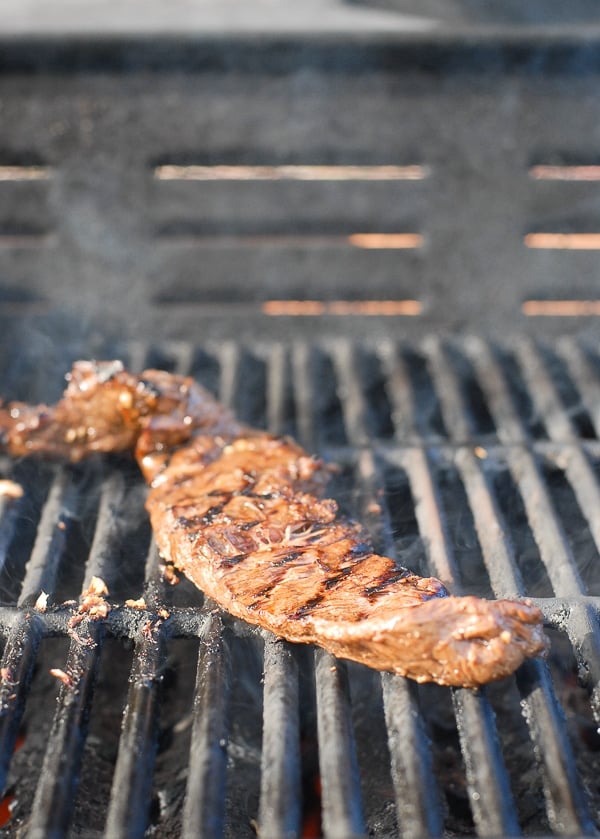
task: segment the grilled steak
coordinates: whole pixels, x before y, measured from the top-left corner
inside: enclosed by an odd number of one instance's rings
[[[357,523],[340,517],[334,500],[323,497],[329,469],[292,441],[244,426],[194,380],[150,369],[138,377],[126,372],[119,362],[79,362],[74,366],[64,398],[53,408],[12,403],[0,410],[0,423],[6,448],[12,455],[45,454],[77,461],[91,453],[133,450],[150,488],[146,503],[161,555],[188,576],[204,592],[232,614],[293,641],[316,643],[337,655],[416,679],[460,686],[476,686],[511,674],[526,657],[544,654],[547,646],[540,611],[527,603],[449,596],[438,579],[418,577],[389,558],[373,553],[367,532]]]

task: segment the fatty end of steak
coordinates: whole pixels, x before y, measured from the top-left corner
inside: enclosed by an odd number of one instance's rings
[[[543,617],[540,610],[528,603],[507,600],[489,601],[471,596],[432,598],[417,606],[402,610],[394,617],[379,621],[375,618],[362,624],[325,625],[322,621],[314,629],[324,638],[323,645],[337,656],[354,660],[376,668],[411,678],[421,683],[432,682],[447,686],[473,688],[510,676],[527,658],[547,656],[549,642],[543,628]]]

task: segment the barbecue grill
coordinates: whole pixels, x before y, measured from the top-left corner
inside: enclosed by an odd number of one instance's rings
[[[389,8],[322,6],[326,34],[306,19],[278,32],[258,10],[244,32],[160,32],[152,5],[143,31],[71,32],[59,14],[60,36],[29,29],[5,35],[0,52],[0,390],[7,399],[56,400],[73,359],[119,357],[136,373],[151,365],[195,376],[248,423],[297,438],[306,448],[340,464],[331,488],[342,509],[368,524],[377,547],[419,573],[438,576],[454,593],[531,598],[543,611],[553,648],[547,660],[527,662],[513,677],[479,691],[423,686],[338,660],[312,647],[293,646],[228,617],[186,581],[165,579],[143,508],[145,488],[132,463],[117,456],[74,466],[3,459],[2,474],[25,488],[22,498],[0,497],[0,835],[33,837],[360,837],[595,835],[600,827],[600,483],[599,206],[600,44],[596,28],[480,26],[403,16]],[[104,620],[69,624],[93,575],[107,582],[112,609]]]

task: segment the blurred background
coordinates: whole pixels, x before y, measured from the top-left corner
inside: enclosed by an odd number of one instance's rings
[[[507,329],[547,334],[594,329],[599,310],[600,194],[599,10],[595,4],[434,2],[282,2],[54,2],[6,0],[0,10],[0,319],[8,331],[46,333],[58,319],[62,333],[175,337],[316,334],[420,334],[425,330],[503,334]]]

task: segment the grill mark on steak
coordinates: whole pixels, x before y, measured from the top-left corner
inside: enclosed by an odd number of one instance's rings
[[[219,504],[211,506],[206,512],[206,513],[199,517],[199,522],[195,522],[205,525],[211,524],[222,512],[224,508],[228,502],[228,498]]]
[[[291,441],[243,426],[204,389],[191,379],[151,369],[136,378],[116,362],[78,362],[73,368],[64,397],[52,408],[15,403],[0,408],[0,436],[12,456],[36,454],[77,461],[94,452],[133,451],[150,488],[146,502],[160,554],[230,613],[293,641],[316,643],[339,656],[426,682],[471,687],[511,674],[527,656],[543,655],[547,648],[540,611],[526,602],[482,600],[474,597],[450,597],[438,579],[418,577],[388,558],[373,553],[367,532],[357,523],[338,516],[335,501],[322,497],[330,473],[327,467]]]
[[[282,567],[289,563],[297,560],[302,554],[302,550],[295,550],[297,551],[292,551],[281,558],[277,560],[275,560],[270,564],[274,567]]]
[[[222,568],[226,568],[233,567],[244,561],[248,556],[245,554],[239,554],[232,557],[223,557],[220,564]]]
[[[294,620],[298,620],[308,615],[316,609],[322,602],[325,596],[324,594],[317,594],[305,604],[296,610],[296,612],[290,617]]]
[[[407,569],[399,568],[397,570],[386,573],[379,579],[375,585],[369,586],[364,589],[365,595],[370,598],[371,598],[383,593],[386,589],[408,576],[410,573]]]
[[[325,581],[324,586],[325,590],[329,591],[333,589],[346,578],[349,574],[353,572],[355,566],[349,565],[344,568],[336,575],[331,577]]]

